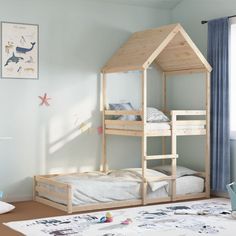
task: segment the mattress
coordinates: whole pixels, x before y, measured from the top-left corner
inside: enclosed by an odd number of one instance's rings
[[[166,122],[160,123],[154,123],[148,122],[150,123],[146,123],[146,130],[149,131],[169,130],[171,129],[171,125],[170,124]],[[134,126],[135,125],[106,125],[106,128],[109,129],[114,129],[131,130],[140,131],[142,130],[142,126],[138,125]],[[199,129],[203,129],[206,127],[203,125],[177,125],[176,128],[178,130],[192,130]]]
[[[141,170],[139,167],[137,171],[123,170],[119,171],[115,171],[107,175],[99,172],[90,173],[87,175],[82,176],[78,175],[67,175],[54,177],[50,178],[62,183],[66,183],[72,185],[72,202],[73,206],[86,204],[130,200],[141,199],[140,188],[141,190]],[[204,191],[204,179],[196,176],[184,176],[176,179],[176,195],[182,195],[194,193],[200,193]],[[167,197],[169,190],[169,181],[157,181],[155,182],[148,183],[147,194],[148,199]],[[64,200],[49,195],[45,194],[40,194],[40,196],[62,204],[67,204]],[[56,187],[48,184],[43,184],[44,187],[53,192],[60,192],[64,191]],[[149,170],[148,174],[152,177],[155,176],[165,176],[164,174],[154,170]]]

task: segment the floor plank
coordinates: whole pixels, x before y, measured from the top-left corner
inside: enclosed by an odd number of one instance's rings
[[[14,203],[13,205],[17,206],[16,207],[13,211],[6,214],[0,215],[0,235],[3,236],[20,236],[23,234],[18,233],[3,225],[2,223],[7,222],[13,221],[26,220],[38,218],[51,217],[55,216],[66,215],[66,213],[57,209],[48,206],[32,201],[28,201],[26,202],[22,202]]]

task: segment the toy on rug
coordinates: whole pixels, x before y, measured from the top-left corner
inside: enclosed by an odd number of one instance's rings
[[[133,222],[131,218],[128,218],[120,223],[123,225],[128,225],[132,223]]]
[[[99,223],[109,223],[113,221],[113,218],[110,212],[108,212],[107,211],[106,216],[101,217],[99,221]]]

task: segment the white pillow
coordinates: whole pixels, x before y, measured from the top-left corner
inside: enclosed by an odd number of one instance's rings
[[[134,110],[134,109],[131,103],[129,102],[125,103],[113,103],[109,104],[109,108],[112,110],[125,110],[129,111]],[[135,115],[117,115],[112,117],[115,120],[126,120],[133,121],[137,120],[137,116]]]
[[[146,116],[147,122],[168,122],[169,120],[169,119],[164,113],[157,109],[152,107],[147,107],[147,114]]]
[[[165,186],[169,184],[168,183],[167,181],[150,181],[150,182],[148,181],[148,185],[149,185],[152,191],[156,191],[156,190]],[[148,169],[146,169],[146,176],[147,180],[149,179],[147,178],[156,177],[163,177],[168,176],[156,170]],[[142,176],[142,169],[140,168],[129,168],[125,170],[130,170],[136,172],[141,178]]]
[[[16,207],[12,205],[5,202],[0,201],[0,214],[3,214],[8,212],[14,209]]]
[[[197,172],[188,168],[181,166],[177,166],[176,171],[176,177],[178,178],[182,176],[193,175],[197,173]],[[152,169],[154,169],[163,173],[167,175],[171,175],[172,173],[172,166],[170,165],[165,165],[161,166],[157,166]]]

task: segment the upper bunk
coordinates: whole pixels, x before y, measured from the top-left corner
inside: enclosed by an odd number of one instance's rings
[[[155,29],[151,29],[139,32],[133,33],[126,43],[112,56],[101,70],[102,74],[103,120],[104,134],[135,136],[168,136],[175,135],[179,136],[186,135],[207,135],[209,132],[209,123],[210,111],[209,107],[210,101],[210,73],[212,69],[210,65],[180,24],[172,24]],[[166,80],[167,76],[183,74],[189,73],[203,73],[206,80],[206,91],[204,92],[206,96],[206,106],[204,110],[168,110],[166,102]],[[142,108],[134,110],[112,110],[108,109],[106,95],[108,75],[111,73],[120,73],[130,71],[140,71],[142,82]],[[154,123],[146,121],[147,109],[147,69],[154,65],[157,70],[162,71],[163,77],[162,87],[163,91],[163,105],[160,109],[169,114],[169,121],[162,123]],[[123,116],[135,115],[142,118],[138,120],[115,120],[110,117],[114,116]]]
[[[126,111],[123,110],[119,111],[105,111],[104,130],[105,134],[115,135],[132,136],[138,136],[140,137],[144,135],[149,137],[168,136],[173,136],[171,135],[181,136],[206,135],[207,128],[206,111],[204,110],[173,110],[169,112],[170,120],[163,122],[146,122],[145,125],[142,121],[136,120],[117,120],[106,118],[107,115],[115,114],[117,115],[126,114],[124,115],[142,114],[135,111]],[[179,120],[178,117],[186,117],[183,119]],[[193,116],[196,119],[192,119]]]

